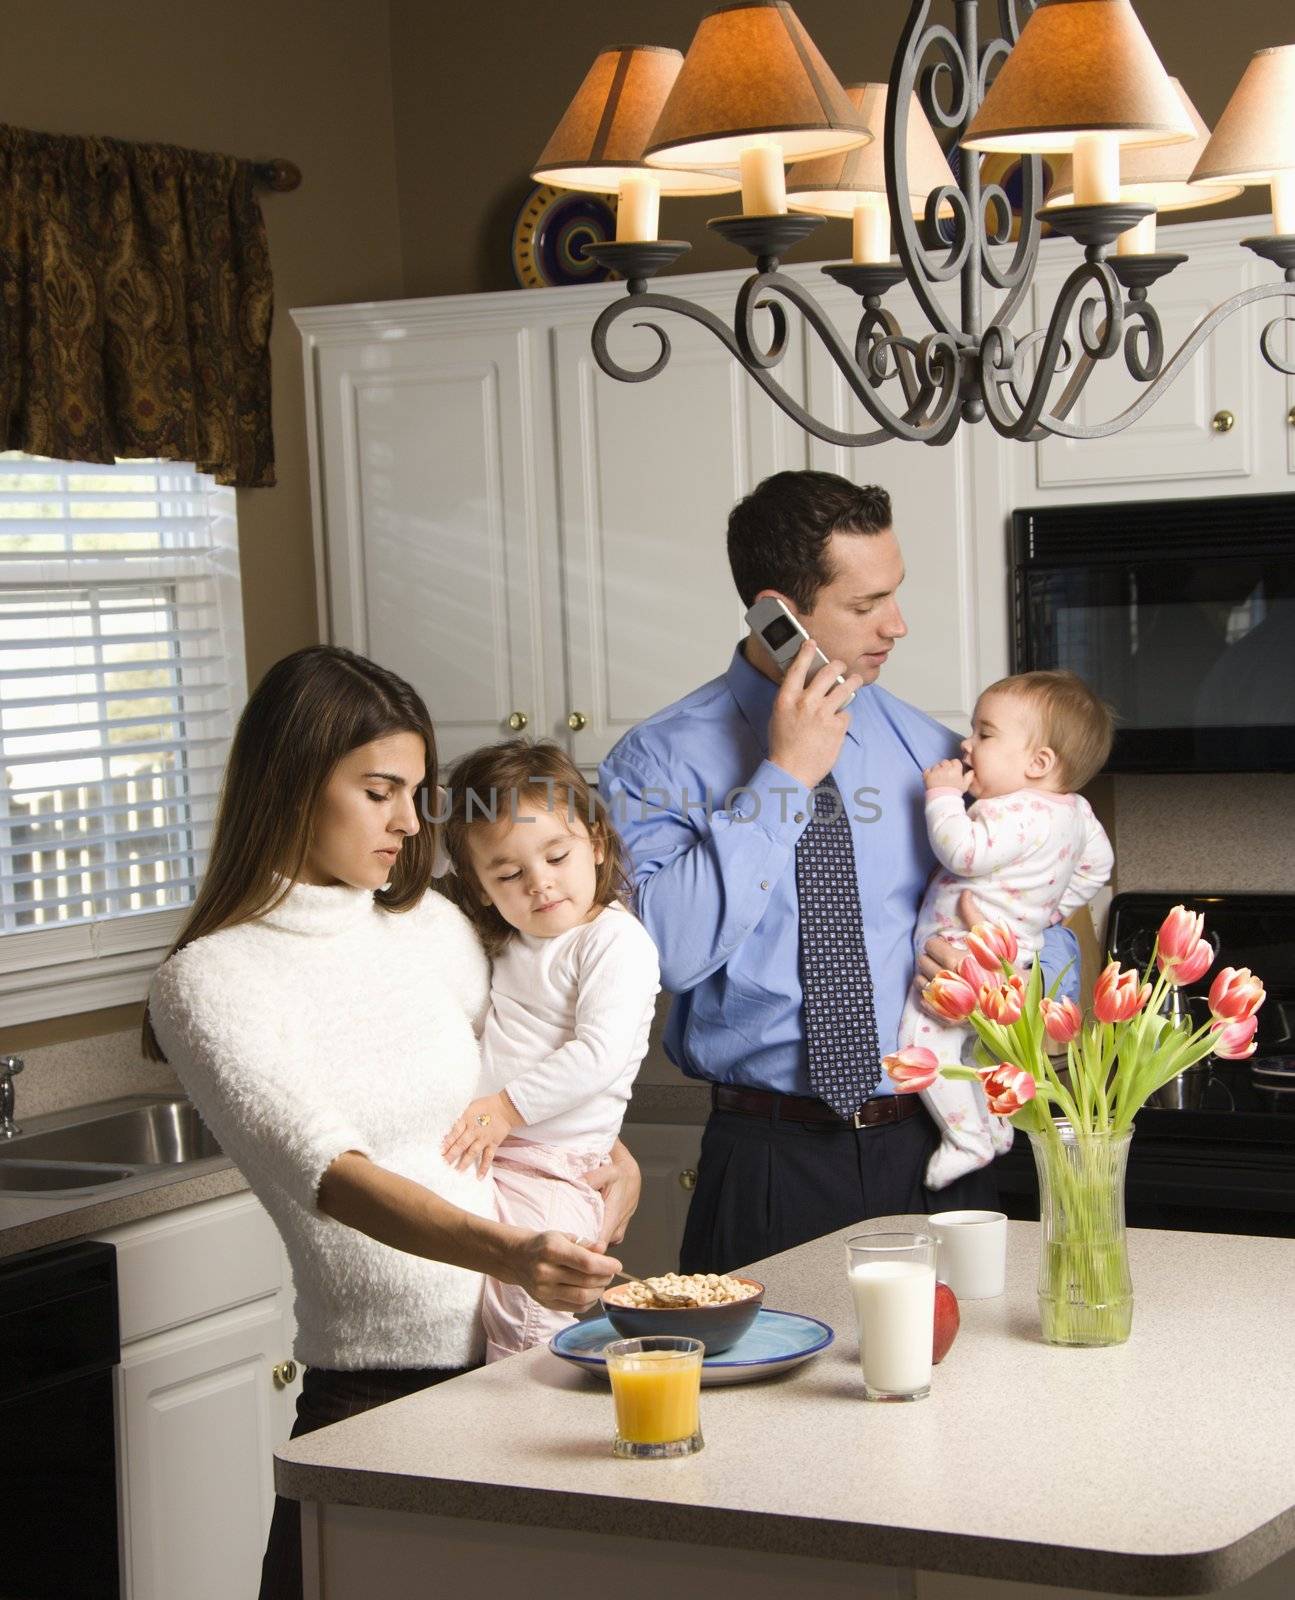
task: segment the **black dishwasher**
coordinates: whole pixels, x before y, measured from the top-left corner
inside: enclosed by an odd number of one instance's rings
[[[52,1246],[0,1260],[0,1459],[4,1464],[4,1482],[0,1492],[0,1600],[119,1600],[113,1370],[119,1358],[115,1249],[109,1244],[89,1242]]]

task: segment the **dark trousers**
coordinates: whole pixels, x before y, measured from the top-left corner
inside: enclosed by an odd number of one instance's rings
[[[902,1122],[867,1128],[813,1125],[717,1110],[711,1113],[703,1137],[697,1179],[685,1229],[679,1269],[685,1273],[730,1271],[872,1217],[967,1208],[997,1209],[998,1194],[992,1166],[969,1174],[941,1190],[927,1190],[923,1181],[926,1164],[940,1137],[924,1107]]]
[[[461,1369],[432,1369],[345,1371],[306,1368],[291,1437],[296,1438],[460,1375]],[[300,1502],[277,1495],[263,1564],[259,1600],[303,1600]]]

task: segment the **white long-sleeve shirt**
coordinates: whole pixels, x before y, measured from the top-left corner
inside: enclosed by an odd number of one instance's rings
[[[482,1094],[506,1090],[525,1122],[514,1134],[529,1141],[605,1154],[615,1141],[639,1066],[646,1052],[660,976],[656,946],[638,919],[619,905],[610,905],[592,920],[549,939],[516,932],[494,960],[488,1013],[482,1037]]]
[[[464,1106],[478,1093],[479,1055],[475,1034],[488,1002],[488,965],[476,935],[458,909],[435,891],[403,914],[382,911],[368,891],[297,884],[273,912],[200,939],[173,956],[154,976],[149,997],[154,1030],[178,1077],[279,1228],[290,1258],[296,1294],[296,1358],[310,1365],[334,1369],[460,1367],[481,1358],[480,1275],[388,1247],[322,1213],[315,1204],[320,1178],[337,1155],[354,1149],[475,1215],[494,1217],[494,1186],[445,1163],[440,1144]]]

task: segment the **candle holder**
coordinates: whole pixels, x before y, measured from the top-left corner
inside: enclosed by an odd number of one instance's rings
[[[1142,255],[1117,255],[1109,259],[1108,264],[1118,281],[1136,299],[1145,298],[1147,288],[1188,260],[1185,254],[1158,253]]]
[[[584,246],[585,253],[603,266],[627,280],[630,295],[645,293],[648,280],[662,269],[669,266],[691,248],[688,242],[681,241],[658,240],[590,243]]]
[[[904,270],[898,262],[884,263],[861,263],[849,262],[826,264],[820,270],[845,287],[854,291],[869,305],[875,305],[888,290],[904,280]]]
[[[1055,233],[1070,237],[1083,245],[1089,261],[1099,260],[1108,247],[1155,210],[1150,204],[1116,203],[1047,207],[1036,214],[1040,221],[1048,224]]]
[[[803,214],[785,213],[768,215],[741,215],[721,217],[709,220],[708,226],[728,242],[740,246],[754,256],[761,271],[771,271],[787,251],[806,238],[824,223],[824,217]]]
[[[1295,284],[1295,234],[1251,237],[1241,240],[1242,245],[1263,258],[1270,260],[1283,269],[1286,280]]]

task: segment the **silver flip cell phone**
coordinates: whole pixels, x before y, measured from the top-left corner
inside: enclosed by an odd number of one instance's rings
[[[746,621],[771,655],[780,672],[784,673],[809,636],[782,601],[774,596],[758,600],[746,613]],[[806,683],[823,667],[828,665],[827,657],[815,646],[815,658],[806,676]],[[852,691],[842,703],[841,710],[849,706],[856,694]],[[845,678],[837,673],[836,684],[844,684]]]

